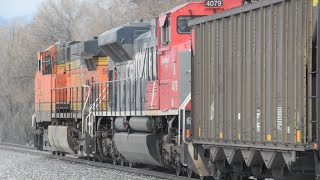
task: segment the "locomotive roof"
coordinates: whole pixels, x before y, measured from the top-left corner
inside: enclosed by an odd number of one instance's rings
[[[54,44],[52,45],[43,51],[48,51],[53,48],[56,44]]]
[[[177,11],[191,4],[198,4],[201,2],[188,2],[190,3],[186,3],[178,6],[174,8],[169,11],[167,11],[167,12],[162,14],[162,15],[172,13]]]

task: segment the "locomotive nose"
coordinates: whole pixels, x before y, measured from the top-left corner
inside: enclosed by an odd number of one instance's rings
[[[76,154],[77,153],[76,149],[77,145],[71,136],[70,133],[72,131],[70,127],[66,126],[49,126],[48,129],[48,137],[52,150],[51,148],[52,151],[65,152],[72,154]]]

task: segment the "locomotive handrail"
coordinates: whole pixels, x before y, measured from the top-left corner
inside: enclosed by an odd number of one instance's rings
[[[98,88],[98,92],[96,95],[93,91],[92,94],[92,98],[91,109],[92,111],[97,110],[96,114],[97,113],[101,113],[101,109],[99,108],[101,104],[105,99],[109,97],[109,93],[110,89],[108,88],[116,88],[117,94],[112,94],[112,96],[119,96],[120,99],[123,98],[122,95],[126,96],[126,93],[121,93],[119,89],[117,87],[122,85],[127,86],[126,83],[129,83],[135,86],[133,92],[130,93],[138,93],[137,88],[137,84],[139,84],[141,90],[142,86],[141,88],[143,82],[142,81],[146,79],[142,77],[134,77],[132,78],[131,78],[116,80],[90,83],[93,88],[96,87]],[[131,104],[131,98],[129,98],[130,104],[129,110],[131,113],[132,109],[136,115],[137,111],[137,108],[139,101],[142,106],[142,99],[138,100],[136,99],[132,102],[136,102],[133,104]],[[113,102],[117,104],[113,104],[110,105],[110,109],[108,109],[108,104],[106,107],[106,111],[110,110],[111,114],[115,112],[115,109],[120,108],[118,109],[121,113],[121,110],[124,110],[125,115],[126,113],[126,106],[122,107],[121,105],[118,107],[114,107],[112,106],[118,104],[116,103],[118,102]],[[142,97],[141,92],[139,97]],[[142,108],[141,110],[140,109],[142,115]],[[102,106],[102,110],[103,112],[103,108]]]
[[[178,114],[179,118],[178,129],[179,129],[178,134],[178,144],[181,145],[181,130],[180,132],[181,124],[181,110],[183,111],[182,116],[182,131],[183,133],[182,138],[184,143],[188,144],[188,142],[186,142],[185,137],[185,125],[186,121],[185,116],[185,108],[190,100],[191,100],[191,92],[186,98],[179,108],[179,116]]]
[[[52,88],[48,90],[61,90],[65,89],[74,88],[86,87],[88,85],[82,85],[80,86],[71,86],[59,88]]]
[[[104,92],[108,89],[109,86],[107,85],[102,91],[99,95],[100,96],[96,98],[96,99],[92,104],[89,110],[90,111],[93,109],[97,108],[98,106],[106,96],[104,96],[99,102],[99,100]],[[95,103],[98,102],[98,104]]]
[[[89,110],[90,112],[93,108],[94,109],[98,107],[98,105],[103,101],[101,100],[98,102],[99,98],[101,98],[102,94],[107,90],[107,94],[108,94],[108,90],[106,89],[108,89],[110,83],[122,82],[130,80],[134,80],[143,79],[142,77],[137,77],[139,78],[131,78],[119,80],[107,81],[103,82],[99,82],[91,83],[91,85],[107,84],[107,87],[103,89],[101,93],[100,92],[99,97],[96,98]],[[103,99],[107,96],[105,96],[102,99]]]
[[[74,103],[74,100],[73,91],[71,91],[76,89],[77,90],[76,95],[77,99],[76,102],[80,101],[79,100],[79,96],[80,97],[83,95],[79,95],[78,89],[82,89],[82,94],[84,89],[88,89],[86,92],[86,96],[84,93],[83,98],[87,98],[86,99],[85,104],[83,99],[82,100],[80,109],[81,113],[81,117],[84,121],[84,117],[83,115],[87,106],[89,100],[90,94],[90,87],[87,85],[81,85],[79,86],[69,86],[57,88],[50,88],[51,93],[56,92],[60,93],[62,91],[64,94],[62,98],[62,102],[61,103],[60,95],[58,95],[58,100],[53,101],[52,96],[51,99],[51,114],[53,110],[52,104],[54,103],[57,104],[68,104],[67,95],[69,94],[68,91],[64,91],[70,89],[70,98],[69,96],[70,100],[69,103],[71,107],[69,107],[71,111],[67,112],[66,110],[63,110],[63,117],[68,117],[67,114],[68,113],[70,113],[70,118],[72,118],[71,114],[76,113],[76,117],[74,118],[77,118],[78,109],[76,112],[72,112],[72,103]],[[56,113],[59,113],[59,119],[60,117],[61,112],[57,112],[57,108],[56,111],[55,109]],[[54,107],[56,108],[58,107]]]
[[[91,120],[90,117],[92,113],[92,111],[90,112],[89,110],[89,113],[85,119],[86,130],[88,126],[92,125],[91,124]],[[91,132],[89,128],[89,131],[88,131],[91,136]],[[88,121],[89,118],[89,125],[88,125],[87,121]]]
[[[84,114],[87,103],[89,99],[90,93],[91,93],[90,90],[90,86],[86,85],[82,85],[81,87],[89,88],[88,89],[88,91],[85,103],[84,103],[82,111],[82,133],[84,136],[84,127],[85,121],[84,123],[85,119]]]
[[[133,80],[143,79],[143,77],[138,77],[136,78],[131,78],[119,80],[108,81],[100,82],[90,83],[93,85],[107,83],[120,82],[124,81]]]
[[[89,113],[85,119],[86,125],[86,127],[88,123],[87,122],[89,118],[89,125],[93,125],[92,121],[90,117],[93,112],[93,110],[95,110],[107,95],[103,96],[101,100],[99,102],[99,100],[104,92],[108,89],[108,85],[100,94],[98,98],[96,98],[94,102],[93,101],[91,106],[90,104]],[[91,127],[89,130],[89,133],[92,137],[93,133],[93,129]]]

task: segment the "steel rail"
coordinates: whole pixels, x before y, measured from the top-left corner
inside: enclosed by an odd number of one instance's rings
[[[111,169],[133,173],[140,175],[156,177],[156,178],[160,178],[172,180],[191,180],[195,178],[190,178],[182,176],[177,176],[174,174],[152,170],[146,169],[136,168],[132,168],[124,166],[115,165],[107,163],[103,163],[99,162],[91,161],[87,159],[80,159],[79,157],[75,156],[64,156],[52,155],[50,152],[46,151],[41,151],[37,150],[33,147],[16,144],[0,142],[0,149],[20,153],[25,153],[37,156],[41,156],[54,159],[81,164],[88,165],[101,168]]]

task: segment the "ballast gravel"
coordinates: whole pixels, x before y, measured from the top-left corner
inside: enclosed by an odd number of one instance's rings
[[[159,180],[161,179],[121,171],[110,169],[101,168],[93,167],[89,165],[78,164],[70,162],[63,161],[42,156],[38,156],[22,153],[0,150],[0,179],[19,180],[27,180],[32,179],[39,180],[37,179],[46,180],[101,180],[141,180],[146,179],[155,180]]]

